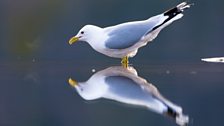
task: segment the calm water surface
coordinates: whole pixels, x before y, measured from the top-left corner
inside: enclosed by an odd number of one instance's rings
[[[0,92],[1,96],[0,112],[0,124],[3,126],[19,126],[23,125],[38,126],[50,126],[48,125],[65,126],[112,126],[116,125],[121,126],[127,125],[132,126],[150,126],[164,126],[162,125],[176,126],[175,121],[168,117],[157,113],[153,110],[146,107],[141,107],[138,105],[129,105],[126,103],[118,102],[115,100],[99,98],[95,100],[90,101],[83,99],[75,89],[69,85],[68,80],[70,77],[80,82],[85,82],[93,75],[100,71],[112,66],[117,66],[120,64],[81,63],[73,61],[69,62],[64,61],[60,62],[20,61],[15,62],[1,62]],[[223,114],[224,78],[224,68],[223,64],[213,64],[200,62],[196,64],[156,64],[144,65],[144,63],[140,65],[132,65],[138,73],[138,77],[145,79],[149,83],[156,87],[161,94],[170,101],[175,104],[182,107],[183,113],[189,116],[191,125],[199,126],[222,125]],[[96,89],[101,86],[94,85]],[[115,81],[118,85],[120,81]]]

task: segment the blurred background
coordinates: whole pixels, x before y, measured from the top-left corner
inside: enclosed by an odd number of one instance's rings
[[[59,126],[65,126],[114,125],[175,125],[156,114],[142,109],[137,109],[121,107],[107,102],[93,103],[87,103],[76,94],[67,84],[67,80],[69,76],[74,76],[81,81],[87,80],[92,74],[91,69],[101,70],[112,65],[119,65],[120,59],[113,59],[96,52],[86,43],[77,43],[71,46],[68,44],[68,40],[73,36],[86,24],[93,24],[101,27],[105,27],[128,21],[143,20],[155,15],[159,14],[183,1],[181,0],[121,0],[23,0],[0,0],[0,95],[0,126],[19,126],[23,125],[38,126],[46,126],[50,125]],[[185,15],[182,19],[175,22],[163,30],[153,42],[140,49],[138,53],[134,58],[130,59],[139,72],[139,74],[147,80],[152,80],[155,86],[161,89],[161,93],[168,97],[170,100],[178,103],[186,110],[186,114],[193,117],[192,125],[222,125],[223,104],[222,100],[224,85],[224,81],[223,77],[224,67],[222,64],[212,64],[202,63],[199,59],[210,57],[224,56],[224,0],[190,0],[195,4],[191,9],[185,11]],[[175,74],[166,75],[171,72]]]

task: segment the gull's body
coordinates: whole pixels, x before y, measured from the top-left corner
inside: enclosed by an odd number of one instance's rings
[[[88,100],[94,100],[102,98],[116,101],[118,102],[132,105],[145,107],[151,110],[161,114],[167,115],[173,118],[176,122],[178,124],[182,126],[188,123],[188,116],[184,115],[181,107],[176,105],[168,100],[162,96],[155,86],[145,80],[137,75],[137,72],[132,66],[127,69],[121,66],[114,66],[116,67],[111,67],[100,71],[91,76],[87,81],[83,82],[77,82],[71,79],[70,78],[69,83],[76,89],[78,93],[83,99]]]
[[[175,7],[163,13],[156,16],[154,16],[146,20],[140,21],[136,21],[128,22],[116,25],[103,28],[101,28],[97,26],[91,25],[87,25],[82,28],[78,33],[77,35],[70,39],[69,43],[71,44],[76,41],[80,40],[81,41],[85,41],[90,44],[91,47],[95,50],[101,53],[111,57],[118,58],[131,57],[135,56],[139,48],[146,45],[149,41],[151,41],[156,38],[159,33],[162,29],[170,24],[174,21],[180,19],[183,15],[182,13],[185,9],[190,7],[190,5],[185,2],[183,2]]]

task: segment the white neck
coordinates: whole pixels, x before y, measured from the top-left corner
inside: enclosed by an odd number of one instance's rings
[[[91,35],[89,40],[87,40],[87,43],[89,43],[91,47],[97,51],[99,51],[105,48],[105,43],[103,43],[108,37],[106,33],[103,32],[103,29],[97,29],[97,31],[96,29],[92,35]]]

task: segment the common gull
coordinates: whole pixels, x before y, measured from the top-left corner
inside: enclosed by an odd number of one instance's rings
[[[220,63],[224,63],[224,57],[214,57],[210,58],[205,58],[201,59],[202,61],[209,62]]]
[[[122,58],[121,64],[128,64],[128,57],[132,57],[135,56],[139,48],[146,45],[149,42],[156,38],[159,33],[162,29],[170,24],[174,21],[180,19],[183,15],[183,11],[191,6],[193,4],[189,4],[186,2],[182,2],[175,7],[168,10],[163,13],[141,21],[136,21],[128,22],[116,25],[103,28],[93,25],[85,25],[78,33],[78,34],[73,37],[68,41],[70,45],[78,41],[84,41],[88,43],[95,50],[110,57],[118,58]]]

